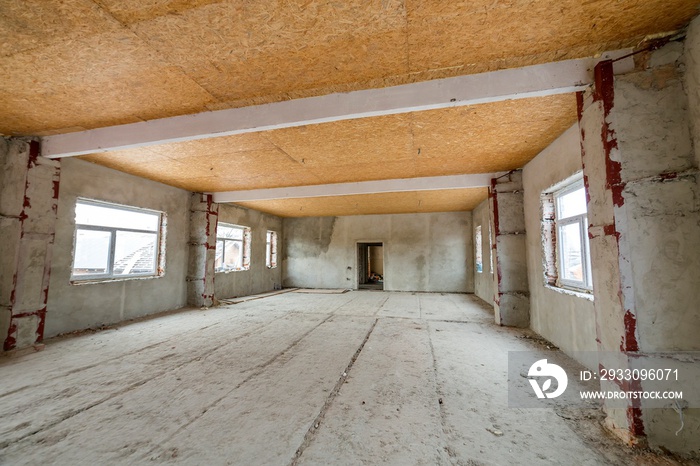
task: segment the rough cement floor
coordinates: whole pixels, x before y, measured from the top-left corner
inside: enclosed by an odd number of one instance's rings
[[[595,410],[511,409],[507,406],[507,351],[546,349],[530,332],[495,327],[490,309],[471,295],[357,291],[343,294],[304,294],[291,292],[207,310],[180,311],[94,333],[52,339],[43,352],[0,360],[0,464],[155,464],[159,463],[268,465],[387,464],[403,465],[426,464],[491,465],[534,464],[675,464],[670,459],[622,447],[599,427],[600,413]]]

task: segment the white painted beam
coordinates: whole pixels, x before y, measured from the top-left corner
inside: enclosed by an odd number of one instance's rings
[[[486,187],[490,186],[491,179],[502,175],[506,172],[475,174],[384,180],[291,187],[233,191],[212,193],[214,202],[218,203],[243,202],[282,199],[353,195],[398,192],[434,190]]]
[[[384,88],[362,90],[239,108],[206,112],[42,137],[42,155],[50,159],[174,142],[209,138],[343,120],[419,111],[573,92],[585,89],[592,81],[592,69],[602,58],[614,58],[627,54],[629,49],[606,53],[601,59],[590,58],[569,60],[531,66],[415,83]]]

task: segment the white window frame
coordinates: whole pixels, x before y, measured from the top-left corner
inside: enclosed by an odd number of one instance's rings
[[[572,289],[576,291],[592,292],[593,285],[591,280],[592,274],[590,268],[590,246],[588,236],[588,212],[563,218],[561,216],[561,208],[560,199],[565,195],[580,189],[585,189],[583,178],[579,178],[560,189],[553,192],[553,196],[555,212],[556,236],[556,260],[557,276],[556,285],[562,288]],[[581,246],[582,260],[582,281],[571,280],[562,277],[562,257],[563,253],[562,228],[574,224],[578,224],[582,242]]]
[[[230,272],[245,271],[250,269],[251,232],[251,228],[246,226],[226,223],[222,222],[218,222],[217,227],[217,231],[216,244],[218,245],[219,241],[223,241],[222,260],[222,267],[215,268],[215,272]],[[225,266],[225,260],[226,242],[234,242],[241,243],[242,257],[242,264],[240,268],[229,268]],[[220,237],[218,233],[220,231],[219,226],[242,230],[242,240],[232,238]]]
[[[270,269],[278,267],[277,266],[278,236],[277,232],[270,230],[268,230],[266,234],[266,267]]]
[[[117,204],[85,198],[78,198],[75,205],[82,204],[91,205],[118,210],[158,215],[158,228],[156,232],[147,230],[119,227],[110,227],[80,224],[76,221],[74,233],[73,254],[71,268],[71,282],[98,281],[107,281],[137,278],[157,277],[163,275],[164,271],[161,248],[164,231],[164,213],[159,211]],[[156,235],[156,241],[153,268],[154,272],[121,274],[113,274],[116,243],[116,236],[118,232],[147,233]],[[86,230],[110,232],[107,272],[99,274],[90,274],[72,275],[75,268],[76,251],[79,230]]]

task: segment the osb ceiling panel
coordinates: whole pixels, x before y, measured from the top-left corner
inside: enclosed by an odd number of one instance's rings
[[[241,206],[283,217],[341,216],[354,215],[408,213],[416,213],[462,211],[471,211],[488,196],[487,188],[460,189],[390,193],[298,199],[288,199],[237,203]]]
[[[507,101],[463,107],[335,122],[263,132],[160,145],[151,147],[83,156],[85,160],[196,192],[214,192],[445,175],[495,172],[520,168],[576,121],[576,103],[574,94]]]
[[[475,0],[467,2],[447,2],[440,0],[259,1],[169,0],[0,0],[0,134],[45,134],[85,129],[216,109],[418,81],[592,55],[601,51],[637,44],[644,35],[682,28],[697,12],[698,0],[559,0]]]

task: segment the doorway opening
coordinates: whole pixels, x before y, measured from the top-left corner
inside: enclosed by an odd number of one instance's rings
[[[383,243],[358,243],[358,289],[363,289],[384,290],[384,270]]]

